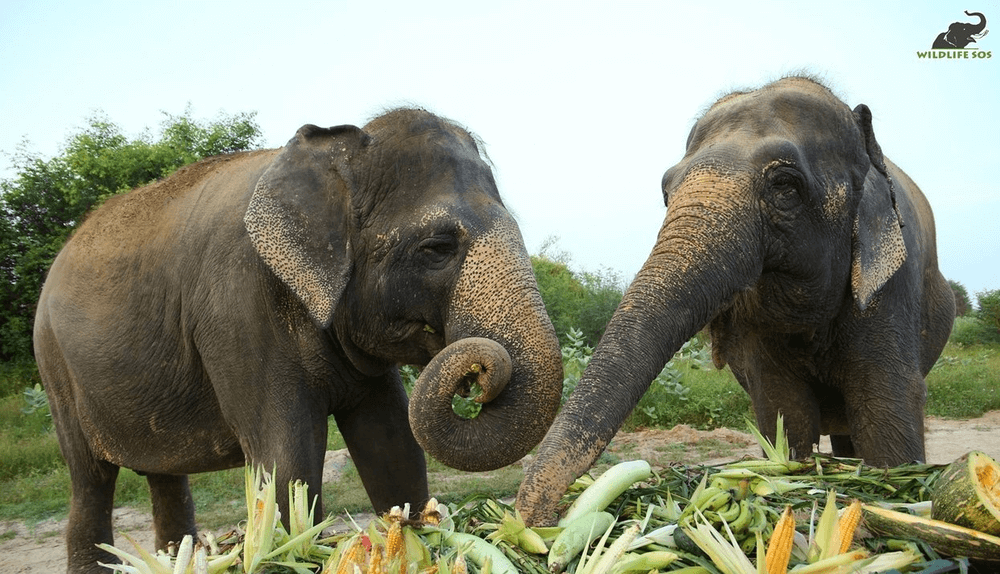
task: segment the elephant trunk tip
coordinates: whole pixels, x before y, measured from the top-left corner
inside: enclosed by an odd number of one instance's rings
[[[511,464],[519,460],[542,439],[558,408],[558,395],[554,403],[536,388],[539,374],[530,367],[520,366],[503,345],[490,339],[471,337],[457,340],[438,353],[423,370],[415,385],[410,399],[409,414],[411,428],[417,441],[426,452],[447,466],[465,471],[488,471]],[[481,405],[478,413],[470,418],[456,413],[453,403],[457,395],[469,398]],[[549,377],[561,383],[561,370],[557,376]],[[521,359],[521,354],[515,350],[513,354]]]

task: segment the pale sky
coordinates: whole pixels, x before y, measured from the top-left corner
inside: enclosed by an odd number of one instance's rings
[[[630,281],[648,255],[665,214],[659,186],[662,173],[681,158],[692,121],[721,94],[736,88],[755,87],[790,73],[806,71],[823,79],[851,107],[865,102],[873,112],[875,133],[886,155],[909,174],[926,193],[936,214],[940,265],[945,277],[962,282],[971,293],[1000,287],[1000,201],[997,172],[1000,155],[1000,0],[755,2],[737,1],[493,2],[261,1],[98,1],[0,0],[0,150],[10,155],[24,138],[46,158],[56,154],[67,137],[98,109],[132,136],[159,126],[164,111],[179,116],[190,102],[195,118],[210,120],[219,114],[255,111],[268,148],[283,145],[301,125],[363,124],[386,107],[416,104],[466,125],[486,142],[504,200],[519,222],[529,252],[537,254],[546,239],[554,236],[576,270],[612,269]],[[952,21],[975,22],[964,10],[983,12],[994,32],[979,40],[980,58],[930,60],[917,58]],[[8,157],[0,156],[0,177],[13,177]]]

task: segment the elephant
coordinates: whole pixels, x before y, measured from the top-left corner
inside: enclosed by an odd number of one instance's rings
[[[978,17],[981,21],[976,24],[957,22],[951,24],[946,32],[940,33],[936,38],[931,49],[964,49],[968,44],[973,43],[987,34],[986,25],[986,17],[983,13],[965,11],[965,15]]]
[[[664,173],[661,184],[667,212],[651,252],[625,293],[577,386],[557,416],[525,472],[515,505],[529,524],[549,524],[566,487],[595,462],[668,359],[706,324],[711,337],[713,362],[720,369],[727,364],[751,400],[758,429],[774,442],[777,417],[781,413],[794,456],[807,457],[822,434],[830,435],[835,455],[863,458],[868,464],[886,466],[924,459],[923,416],[926,388],[924,379],[948,339],[954,316],[954,297],[937,267],[934,223],[928,202],[911,179],[883,156],[873,132],[871,110],[862,103],[852,110],[820,82],[805,76],[784,77],[756,90],[731,93],[719,99],[698,119],[689,134],[683,159]]]
[[[112,563],[115,557],[94,547],[96,543],[113,543],[111,514],[116,477],[123,466],[145,476],[150,489],[157,549],[196,531],[187,474],[251,465],[265,468],[279,485],[302,479],[312,500],[319,498],[330,414],[342,436],[375,511],[428,501],[425,452],[462,471],[486,471],[516,462],[540,441],[558,410],[563,385],[560,346],[541,299],[518,225],[503,204],[481,141],[458,124],[417,107],[389,110],[362,127],[304,125],[284,147],[215,157],[193,164],[158,182],[111,199],[87,217],[54,260],[42,289],[34,330],[35,354],[73,486],[66,540],[69,572],[99,572],[97,561]],[[455,414],[451,399],[480,388],[481,411],[472,418]],[[408,400],[399,365],[425,366]],[[287,524],[288,503],[279,496],[281,515]]]

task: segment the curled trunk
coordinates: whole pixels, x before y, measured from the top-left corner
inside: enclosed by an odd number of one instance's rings
[[[718,173],[701,171],[688,176],[670,204],[669,211],[652,252],[624,296],[577,387],[543,441],[527,472],[518,494],[517,507],[528,524],[548,524],[555,520],[554,512],[560,498],[572,481],[592,466],[669,358],[740,291],[754,284],[760,268],[754,224],[740,207],[749,185]]]
[[[970,12],[966,11],[965,14],[969,16],[975,16],[979,18],[980,22],[970,29],[970,35],[978,35],[982,33],[986,26],[986,19],[984,13],[974,12]]]
[[[410,423],[417,441],[432,456],[447,465],[465,471],[491,470],[516,462],[540,442],[558,410],[562,388],[562,367],[559,343],[538,292],[528,257],[517,229],[512,222],[501,222],[472,246],[466,258],[450,304],[445,336],[448,344],[421,373],[410,401]],[[463,418],[452,410],[452,399],[456,394],[465,395],[474,382],[483,390],[474,398],[483,407],[475,418]]]

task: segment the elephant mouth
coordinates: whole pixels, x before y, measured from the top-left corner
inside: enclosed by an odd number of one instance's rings
[[[447,345],[444,334],[444,328],[425,321],[418,321],[413,327],[413,331],[412,340],[417,341],[418,345],[424,352],[426,356],[425,360],[419,364],[424,366],[432,360],[434,356],[441,352]]]

